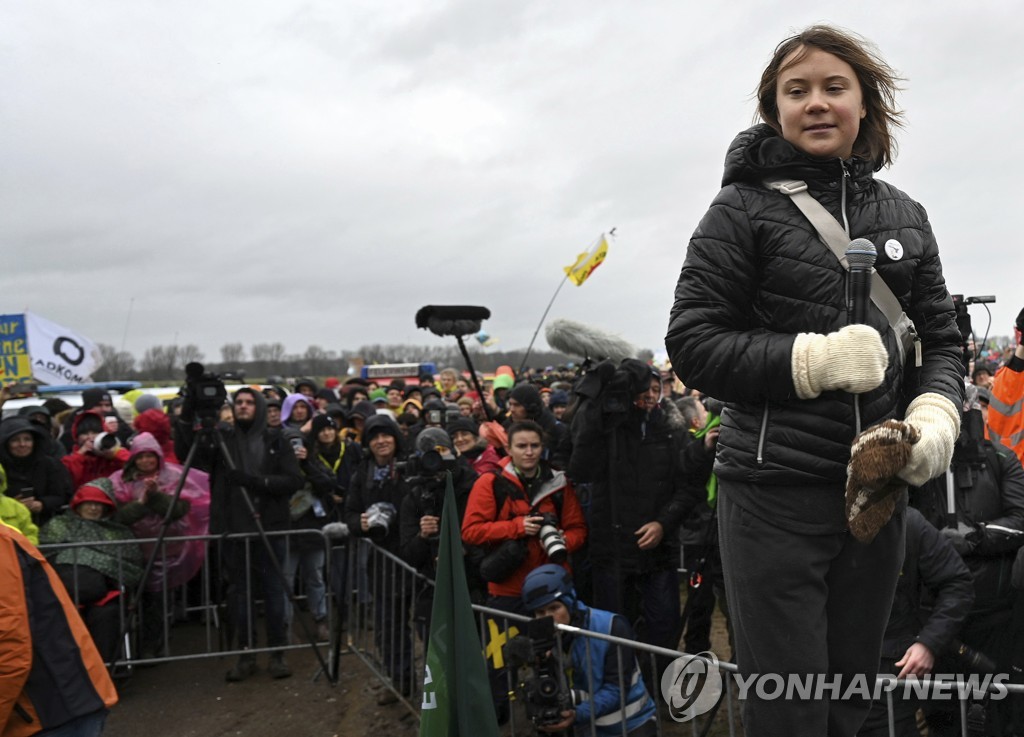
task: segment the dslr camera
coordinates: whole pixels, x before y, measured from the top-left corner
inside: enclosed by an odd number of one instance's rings
[[[568,554],[565,540],[559,529],[559,518],[554,514],[549,512],[542,515],[543,519],[539,531],[539,539],[548,558],[552,563],[561,564],[566,561]]]

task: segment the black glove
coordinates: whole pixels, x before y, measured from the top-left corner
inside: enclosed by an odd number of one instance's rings
[[[979,541],[980,535],[979,531],[974,527],[968,525],[961,521],[958,521],[957,526],[944,528],[940,531],[946,539],[950,541],[957,552],[962,556],[969,554],[977,547]]]
[[[244,486],[251,490],[261,484],[261,477],[256,475],[250,474],[239,469],[232,469],[226,475],[226,480],[228,484],[235,486]]]

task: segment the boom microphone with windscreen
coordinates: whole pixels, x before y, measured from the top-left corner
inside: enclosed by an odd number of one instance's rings
[[[422,307],[416,314],[415,319],[417,328],[428,329],[436,335],[444,337],[452,336],[457,337],[478,333],[481,329],[482,320],[488,319],[491,313],[488,308],[480,306],[447,306],[430,305]]]
[[[548,324],[545,330],[545,335],[549,346],[567,355],[592,359],[596,361],[611,359],[617,362],[623,359],[636,357],[637,349],[627,341],[617,336],[578,322],[566,319],[557,319]]]

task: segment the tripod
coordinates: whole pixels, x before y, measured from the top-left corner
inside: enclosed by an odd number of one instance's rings
[[[141,602],[147,581],[161,549],[187,477],[194,464],[197,451],[200,447],[215,451],[229,473],[237,469],[221,431],[216,425],[217,419],[216,414],[201,412],[192,429],[191,443],[171,500],[163,519],[152,551],[148,557],[143,574],[131,602]],[[266,554],[266,558],[272,568],[271,573],[279,580],[294,611],[297,604],[296,598],[260,519],[260,515],[253,502],[249,489],[244,485],[236,485],[237,489],[249,514]],[[307,622],[300,617],[299,622],[306,640],[312,648],[323,670],[328,671],[326,661],[317,644],[315,635]],[[129,607],[129,614],[125,621],[118,641],[122,649],[118,654],[118,658],[122,654],[127,635],[134,625],[137,614],[137,605]],[[333,686],[337,681],[337,672],[329,674],[329,681]]]

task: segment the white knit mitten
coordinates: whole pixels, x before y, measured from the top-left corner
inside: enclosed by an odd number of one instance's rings
[[[879,333],[870,326],[857,324],[847,326],[831,334],[802,333],[797,335],[791,352],[791,369],[794,386],[798,397],[802,399],[812,399],[829,390],[841,390],[856,394],[864,393],[875,389],[882,383],[889,358]]]
[[[904,422],[914,427],[920,433],[920,438],[912,447],[909,461],[897,475],[911,485],[919,486],[946,471],[951,461],[955,442],[959,434],[961,416],[959,410],[952,401],[936,393],[925,393],[915,398],[908,407]]]

